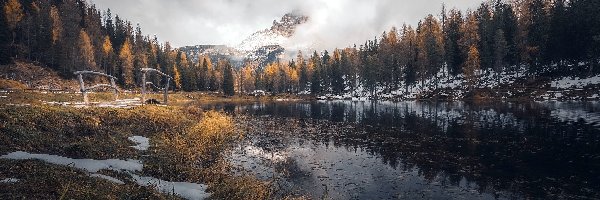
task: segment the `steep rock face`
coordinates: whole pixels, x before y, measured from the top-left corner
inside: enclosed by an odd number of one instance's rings
[[[288,13],[283,16],[282,19],[278,22],[274,20],[272,26],[269,31],[271,31],[279,33],[284,36],[289,38],[293,35],[297,26],[307,22],[309,18],[306,16],[296,14]]]
[[[287,39],[293,36],[297,26],[304,23],[308,21],[308,17],[300,15],[288,13],[284,15],[280,21],[273,21],[273,25],[268,29],[256,32],[241,42],[236,48],[241,51],[255,51],[265,46],[280,45],[280,46],[287,41]]]
[[[204,45],[188,46],[180,48],[180,50],[184,51],[192,61],[196,61],[200,55],[208,55],[214,63],[220,58],[228,58],[234,61],[234,65],[239,66],[243,60],[253,61],[262,65],[274,61],[282,55],[285,51],[284,47],[281,46],[294,34],[297,27],[302,24],[308,22],[308,17],[299,14],[287,13],[278,21],[274,20],[271,27],[254,33],[245,39],[238,45],[234,47],[231,47],[223,45]]]

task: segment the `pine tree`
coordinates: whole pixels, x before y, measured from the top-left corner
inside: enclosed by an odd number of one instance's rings
[[[10,48],[9,46],[11,42],[11,35],[10,31],[6,28],[0,28],[0,65],[7,64],[11,62]],[[0,27],[8,27],[8,26],[5,13],[4,14],[4,9],[0,9]]]
[[[517,65],[519,60],[518,59],[517,38],[518,34],[518,24],[516,16],[512,5],[505,3],[501,0],[497,0],[494,6],[493,22],[496,29],[501,29],[504,33],[504,37],[507,43],[507,53],[506,60],[507,64],[512,65]]]
[[[208,72],[211,64],[209,58],[205,57],[201,59],[202,60],[200,69],[198,73],[197,86],[198,90],[203,91],[207,90],[208,88],[207,89],[208,82],[207,84],[208,78]]]
[[[232,68],[231,64],[228,62],[226,62],[226,63],[223,70],[223,84],[222,89],[223,87],[223,92],[225,95],[232,96],[235,94],[234,84],[234,80]]]
[[[494,50],[494,39],[496,28],[495,28],[492,20],[491,11],[487,3],[482,3],[475,14],[477,19],[478,29],[478,34],[480,39],[478,45],[478,49],[480,54],[481,64],[482,69],[489,69],[493,67],[494,57],[493,58]]]
[[[83,5],[79,4],[77,0],[63,0],[58,9],[62,23],[62,34],[60,42],[61,55],[60,56],[61,58],[59,64],[62,69],[61,71],[63,75],[68,77],[72,75],[72,71],[78,67],[76,61],[78,57],[77,54],[79,53],[77,47],[77,43],[79,36],[81,28],[81,23],[82,19],[81,12]]]
[[[416,83],[416,61],[418,49],[417,48],[417,42],[415,30],[409,25],[404,24],[403,26],[401,39],[400,44],[400,65],[404,66],[404,70],[403,75],[404,73],[405,87],[406,91],[408,91],[408,85]]]
[[[297,65],[299,69],[299,90],[303,91],[307,89],[308,86],[307,85],[309,81],[309,74],[308,67],[305,61],[303,56],[302,51],[298,51],[297,60]]]
[[[329,89],[331,89],[331,69],[331,57],[328,52],[329,51],[325,50],[321,58],[320,69],[320,78],[323,88],[321,88],[322,90],[329,91]]]
[[[322,73],[321,61],[319,56],[315,50],[310,60],[310,65],[314,66],[314,69],[311,76],[311,94],[315,95],[320,94],[321,94],[322,90],[322,77],[321,73]]]
[[[545,58],[547,41],[548,39],[548,16],[545,10],[545,0],[530,0],[526,5],[528,15],[524,16],[524,25],[526,29],[526,41],[525,43],[526,49],[524,57],[528,59],[526,60],[532,68],[533,72],[538,71],[542,64],[546,63],[543,58]]]
[[[460,29],[463,23],[462,15],[459,10],[454,9],[451,10],[446,23],[444,43],[445,45],[445,59],[449,69],[449,73],[453,75],[458,75],[461,71],[462,65],[465,60],[460,48],[459,41],[461,36]]]
[[[436,72],[442,67],[443,63],[443,45],[441,29],[439,22],[430,14],[423,22],[419,24],[417,31],[418,47],[418,63],[419,65],[418,72],[422,85],[424,84],[425,80]]]
[[[344,88],[343,76],[342,71],[341,65],[342,59],[341,51],[339,49],[335,49],[334,52],[331,67],[331,72],[330,76],[332,81],[331,83],[332,91],[336,94],[341,94]]]
[[[500,81],[499,79],[503,68],[506,64],[506,59],[508,52],[507,42],[506,41],[504,37],[504,32],[500,29],[498,29],[495,35],[494,50],[494,70],[496,73],[496,80],[499,85]]]

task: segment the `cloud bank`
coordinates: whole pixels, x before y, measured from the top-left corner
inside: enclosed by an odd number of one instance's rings
[[[161,41],[169,41],[175,47],[202,44],[216,44],[237,45],[248,36],[256,31],[269,28],[274,20],[278,20],[286,13],[294,11],[300,12],[310,17],[310,21],[298,28],[296,34],[286,46],[293,48],[304,47],[312,44],[314,48],[329,49],[363,43],[366,39],[371,39],[394,26],[400,27],[404,23],[414,25],[428,14],[439,15],[443,3],[448,8],[457,8],[463,10],[475,7],[482,2],[478,0],[328,0],[208,0],[126,0],[94,0],[89,3],[96,4],[99,9],[104,10],[110,8],[113,16],[117,15],[140,25],[145,34],[157,35]]]

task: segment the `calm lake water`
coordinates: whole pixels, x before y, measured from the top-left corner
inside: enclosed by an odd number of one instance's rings
[[[544,102],[475,104],[460,102],[433,103],[429,102],[378,102],[316,101],[312,102],[280,102],[235,104],[221,103],[202,105],[206,109],[224,110],[235,115],[250,115],[247,125],[249,134],[230,155],[230,159],[240,170],[265,180],[274,180],[280,194],[306,195],[314,199],[326,198],[339,199],[519,199],[527,198],[542,199],[600,199],[600,102]]]

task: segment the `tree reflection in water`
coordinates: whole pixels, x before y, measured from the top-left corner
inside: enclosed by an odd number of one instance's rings
[[[360,102],[338,101],[334,102],[301,102],[204,105],[208,109],[223,109],[231,113],[251,115],[240,122],[249,129],[249,137],[241,146],[254,146],[268,153],[284,152],[287,158],[281,162],[254,162],[252,167],[266,178],[272,178],[275,172],[282,177],[279,186],[283,191],[302,193],[318,198],[325,194],[335,198],[453,198],[458,197],[491,198],[592,198],[600,196],[600,103],[511,103],[473,104],[461,102],[432,103],[426,102]],[[234,158],[248,157],[246,152],[236,152]],[[261,169],[258,165],[269,166]]]

